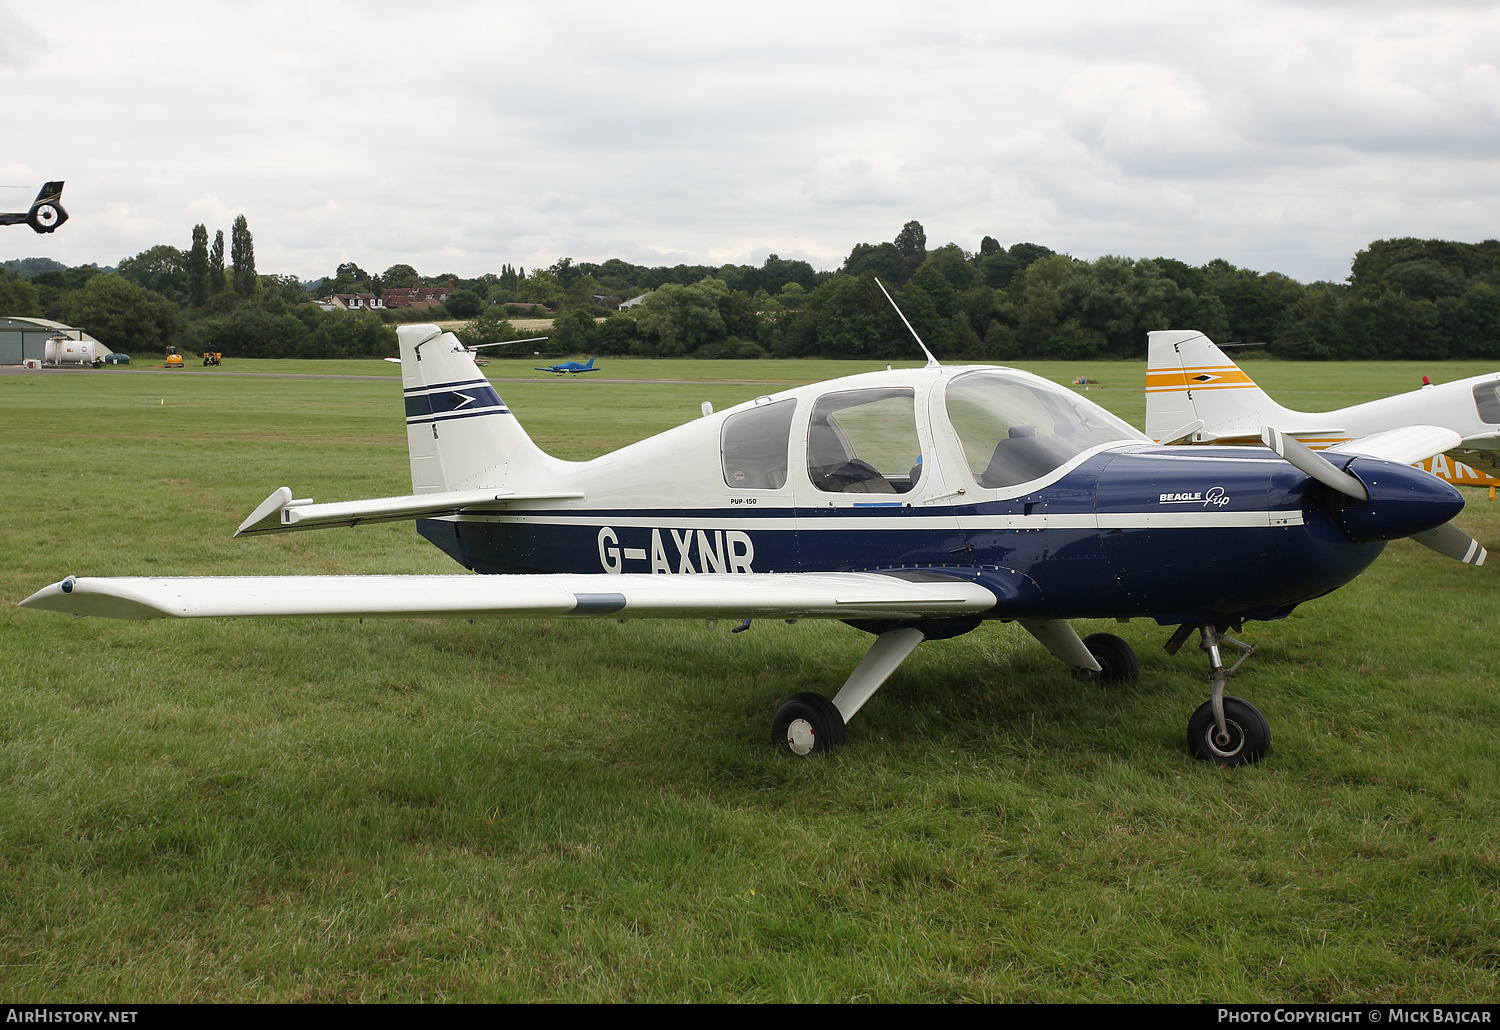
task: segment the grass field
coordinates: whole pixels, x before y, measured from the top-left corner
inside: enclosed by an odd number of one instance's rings
[[[777,702],[800,689],[834,693],[870,640],[841,624],[759,622],[746,634],[685,622],[81,621],[15,608],[20,598],[63,575],[459,572],[404,524],[233,542],[236,523],[278,485],[327,501],[407,492],[405,433],[395,382],[225,376],[240,371],[396,376],[385,362],[235,362],[156,376],[106,371],[0,377],[0,853],[0,995],[12,1000],[1448,1000],[1493,1001],[1500,989],[1500,710],[1495,687],[1496,569],[1464,567],[1400,540],[1355,584],[1244,634],[1261,650],[1230,686],[1268,714],[1274,743],[1264,764],[1228,771],[1192,761],[1183,741],[1186,718],[1206,696],[1206,664],[1191,647],[1172,659],[1159,649],[1169,632],[1142,620],[1117,628],[1140,652],[1142,679],[1129,687],[1081,685],[1014,625],[923,645],[851,724],[849,748],[809,762],[781,758],[766,739]],[[856,363],[605,360],[601,378],[668,382],[561,381],[504,360],[490,363],[505,399],[544,448],[581,459],[773,388],[871,368]],[[1249,371],[1289,407],[1326,408],[1489,370],[1477,365],[1260,363]],[[1144,363],[1028,365],[1062,383],[1083,373],[1103,384],[1091,396],[1139,426]],[[1500,547],[1500,505],[1477,491],[1459,522],[1492,549]]]

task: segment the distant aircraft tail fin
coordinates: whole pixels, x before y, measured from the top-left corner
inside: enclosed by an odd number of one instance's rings
[[[1146,396],[1147,408],[1145,432],[1158,441],[1199,420],[1204,424],[1191,438],[1199,442],[1245,438],[1258,440],[1262,425],[1283,423],[1290,412],[1275,402],[1213,342],[1200,332],[1188,329],[1149,332]]]
[[[534,489],[544,482],[550,483],[571,464],[545,454],[533,441],[478,368],[472,357],[455,336],[429,324],[398,327],[413,494],[420,494],[492,488]]]
[[[46,183],[37,196],[28,213],[26,221],[37,233],[49,233],[54,231],[68,219],[68,213],[61,207],[60,199],[64,184],[63,180]]]

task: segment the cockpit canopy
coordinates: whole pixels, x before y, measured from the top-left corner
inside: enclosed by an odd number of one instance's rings
[[[1137,430],[1072,392],[1023,373],[1000,369],[983,369],[956,374],[942,391],[920,396],[913,386],[880,386],[830,391],[812,399],[804,439],[793,440],[799,399],[762,400],[724,419],[720,451],[725,485],[735,490],[780,490],[788,484],[792,453],[805,445],[807,478],[814,489],[825,493],[908,494],[923,482],[924,457],[918,423],[918,403],[936,404],[941,396],[973,480],[982,488],[1001,489],[1043,478],[1077,455],[1099,445],[1123,441],[1148,442]]]
[[[1124,441],[1148,442],[1147,438],[1124,422],[1062,388],[1001,370],[983,370],[956,376],[946,387],[946,406],[949,419],[960,440],[970,473],[981,487],[993,489],[1018,485],[1045,476],[1079,453],[1101,444]]]

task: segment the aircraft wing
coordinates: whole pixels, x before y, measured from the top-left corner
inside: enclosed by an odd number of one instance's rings
[[[70,578],[41,589],[20,603],[24,607],[117,619],[272,616],[297,617],[413,617],[522,618],[541,617],[918,619],[981,613],[995,606],[996,594],[978,584],[928,573],[885,574],[867,573],[719,573],[693,575],[605,574]]]
[[[1462,435],[1453,430],[1442,427],[1423,425],[1414,425],[1370,435],[1329,447],[1330,452],[1360,454],[1411,465],[1456,447],[1463,441]]]
[[[309,499],[294,499],[290,488],[282,487],[267,498],[237,529],[235,536],[291,532],[330,527],[437,517],[466,511],[503,510],[507,501],[578,499],[585,497],[581,492],[520,493],[503,489],[433,493],[343,502],[316,504]]]

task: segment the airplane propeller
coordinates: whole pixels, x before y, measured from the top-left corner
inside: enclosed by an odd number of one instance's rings
[[[1411,539],[1445,556],[1464,563],[1481,566],[1487,556],[1487,550],[1469,535],[1449,522],[1420,534],[1412,535]]]
[[[1261,433],[1263,442],[1285,460],[1310,477],[1357,501],[1369,501],[1369,492],[1356,476],[1340,469],[1299,441],[1271,427],[1263,427]],[[1409,537],[1413,540],[1445,556],[1464,563],[1481,567],[1487,555],[1486,549],[1467,533],[1449,522]]]
[[[1263,442],[1285,460],[1312,478],[1335,490],[1361,502],[1369,500],[1369,493],[1357,477],[1340,469],[1296,439],[1270,427],[1263,427],[1260,434]]]

